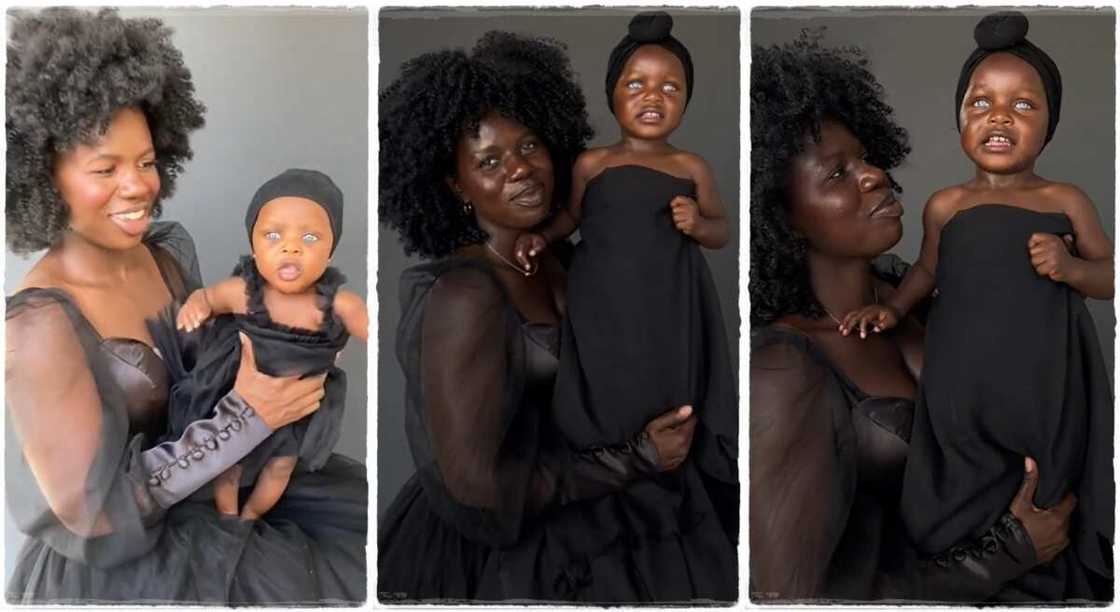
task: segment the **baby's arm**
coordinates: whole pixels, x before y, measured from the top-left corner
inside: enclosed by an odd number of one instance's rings
[[[956,212],[961,204],[955,187],[934,193],[923,210],[923,227],[924,233],[919,258],[903,278],[896,292],[882,304],[870,305],[845,314],[839,329],[842,334],[847,335],[858,328],[862,339],[866,337],[868,325],[872,325],[872,331],[880,332],[893,328],[919,302],[933,291],[935,284],[940,234],[943,227]]]
[[[176,323],[178,329],[190,332],[201,326],[205,321],[214,316],[233,313],[244,313],[247,309],[247,299],[245,295],[245,283],[241,277],[235,276],[226,279],[214,285],[197,290],[191,294],[180,309]]]
[[[369,319],[367,307],[362,299],[356,293],[345,290],[340,290],[335,297],[333,309],[335,313],[343,323],[350,335],[359,338],[364,342],[368,341],[368,331]]]
[[[729,227],[724,206],[718,192],[713,173],[705,160],[695,154],[685,154],[682,158],[696,186],[696,199],[678,195],[670,204],[675,226],[683,233],[689,236],[706,248],[715,249],[723,247],[729,241]]]
[[[1113,244],[1101,227],[1097,211],[1089,198],[1078,187],[1063,184],[1059,186],[1059,197],[1074,228],[1078,256],[1072,255],[1060,238],[1051,234],[1033,233],[1028,243],[1032,263],[1039,275],[1047,276],[1056,282],[1064,282],[1086,296],[1099,299],[1112,299],[1114,292],[1113,265]]]
[[[568,207],[561,207],[548,223],[534,231],[521,234],[516,241],[513,255],[527,271],[531,268],[530,258],[536,256],[550,243],[562,240],[571,235],[579,225],[582,217],[582,202],[587,183],[602,169],[602,162],[606,149],[592,149],[582,153],[577,157],[572,170],[572,185]]]

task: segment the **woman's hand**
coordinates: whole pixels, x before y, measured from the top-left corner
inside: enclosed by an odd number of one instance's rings
[[[1039,564],[1049,563],[1070,543],[1068,535],[1071,514],[1077,503],[1075,496],[1068,492],[1057,505],[1049,509],[1041,509],[1034,506],[1033,499],[1039,480],[1036,461],[1028,457],[1025,461],[1025,473],[1022,485],[1010,506],[1010,512],[1022,523],[1034,545]]]
[[[874,304],[848,312],[842,320],[838,328],[841,334],[847,336],[858,327],[860,338],[866,338],[869,324],[874,332],[883,332],[896,326],[900,319],[897,311],[889,306],[881,304]]]
[[[661,471],[668,471],[676,468],[684,461],[688,454],[691,444],[696,423],[696,418],[691,406],[685,405],[662,414],[649,423],[644,430],[649,436],[657,450]]]
[[[257,369],[252,344],[244,333],[239,332],[242,347],[240,364],[233,390],[237,392],[254,410],[264,423],[274,430],[298,420],[317,410],[325,394],[324,387],[326,373],[302,379],[297,376],[285,377],[273,377],[262,373]]]
[[[535,232],[521,233],[515,240],[513,252],[515,260],[528,271],[532,269],[532,264],[531,259],[539,255],[547,246],[547,240],[539,233]]]
[[[193,291],[178,312],[176,323],[177,329],[191,332],[198,328],[212,316],[212,308],[205,288]]]

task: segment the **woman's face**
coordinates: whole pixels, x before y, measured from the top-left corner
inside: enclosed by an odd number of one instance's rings
[[[480,226],[490,234],[495,228],[529,229],[541,222],[550,212],[554,183],[554,175],[550,155],[543,143],[531,130],[514,120],[491,113],[480,121],[477,135],[466,133],[459,140],[455,156],[456,176],[448,178],[449,185],[461,200],[471,203]]]
[[[642,45],[630,56],[614,88],[612,103],[616,118],[623,132],[633,137],[650,140],[665,139],[680,126],[683,116],[687,97],[685,73],[682,63],[673,53],[658,45]]]
[[[142,112],[132,107],[119,111],[113,116],[105,133],[96,142],[78,145],[56,156],[53,174],[54,184],[69,211],[69,230],[95,245],[111,249],[126,249],[138,245],[151,222],[151,211],[160,189],[160,180],[156,165],[156,156],[147,121]]]
[[[294,294],[302,293],[312,289],[329,264],[333,241],[333,235],[327,211],[316,202],[304,198],[287,196],[271,200],[261,208],[254,225],[251,239],[253,255],[257,269],[268,284],[281,293]]]
[[[811,136],[807,135],[804,150],[792,160],[788,187],[789,223],[806,238],[811,249],[826,255],[841,257],[873,257],[882,253],[898,242],[902,234],[902,205],[896,200],[885,172],[865,161],[866,150],[847,127],[835,121],[826,120],[821,123],[820,142],[814,142]]]
[[[967,156],[982,170],[998,174],[1007,174],[1031,169],[1045,143],[1049,114],[1045,91],[1040,75],[1029,63],[1010,53],[994,53],[982,61],[973,72],[960,109],[961,145]]]

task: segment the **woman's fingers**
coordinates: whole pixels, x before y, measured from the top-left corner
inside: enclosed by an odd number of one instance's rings
[[[693,410],[691,406],[686,405],[668,411],[657,417],[647,425],[646,430],[652,432],[659,431],[677,426],[685,422],[692,414]]]
[[[1034,506],[1033,500],[1039,479],[1036,462],[1030,457],[1026,457],[1024,461],[1024,476],[1020,487],[1016,495],[1012,500],[1011,509],[1013,514],[1020,518],[1028,511],[1035,511],[1039,510]]]

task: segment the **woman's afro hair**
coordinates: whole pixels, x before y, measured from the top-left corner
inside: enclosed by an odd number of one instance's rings
[[[484,241],[487,237],[448,186],[445,178],[454,175],[456,146],[463,134],[476,134],[481,118],[492,112],[516,120],[534,132],[549,151],[555,174],[554,203],[566,201],[570,189],[572,164],[593,134],[588,121],[584,96],[574,77],[564,45],[551,39],[527,37],[507,32],[490,31],[479,40],[469,54],[463,50],[444,50],[426,53],[403,63],[400,76],[381,93],[379,101],[379,214],[381,221],[398,232],[406,254],[418,253],[423,258],[445,257],[461,246]]]
[[[812,292],[809,281],[805,240],[787,222],[787,191],[791,161],[802,151],[808,134],[819,141],[822,119],[838,120],[854,134],[867,150],[869,162],[887,171],[898,166],[910,151],[906,132],[895,123],[892,108],[885,102],[883,87],[866,68],[867,60],[857,47],[824,48],[818,42],[824,32],[804,30],[795,42],[767,47],[752,45],[750,94],[751,110],[750,275],[748,285],[752,325],[765,325],[786,314],[799,314],[816,318],[825,314]],[[892,187],[901,190],[891,178]]]
[[[27,253],[52,246],[68,224],[68,209],[51,181],[55,156],[80,144],[92,144],[103,134],[117,110],[136,107],[146,116],[154,144],[162,198],[173,194],[175,181],[192,154],[187,134],[203,125],[204,106],[194,97],[194,88],[180,52],[171,43],[171,31],[157,19],[123,19],[112,8],[94,12],[65,8],[51,8],[32,12],[13,12],[7,50],[6,113],[7,145],[6,219],[8,248],[15,253]],[[161,211],[158,199],[151,214],[158,216]]]

